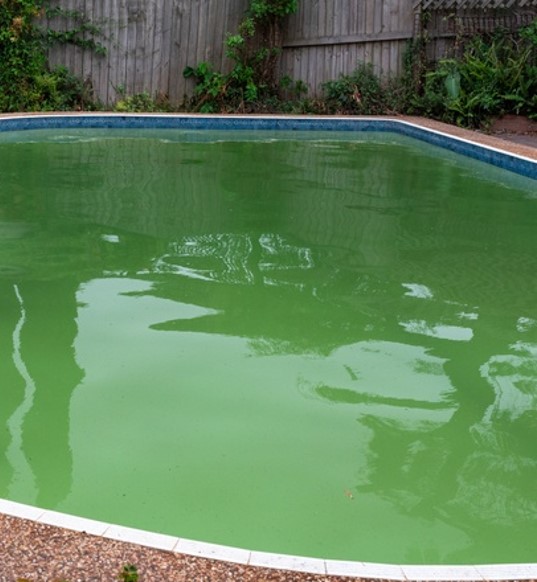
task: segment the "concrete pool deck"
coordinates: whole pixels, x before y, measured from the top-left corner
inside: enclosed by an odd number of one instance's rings
[[[437,121],[411,117],[402,117],[401,119],[418,125],[422,127],[445,133],[452,136],[471,141],[484,146],[490,147],[516,155],[521,156],[537,161],[537,132],[526,133],[506,132],[504,131],[491,134],[459,128]]]
[[[402,580],[537,580],[537,564],[474,566],[404,566],[331,561],[274,555],[189,541],[72,517],[54,512],[0,500],[0,582],[26,580],[32,582],[51,581],[111,581],[116,579],[123,566],[129,563],[137,566],[141,581],[161,581],[166,582],[185,581],[254,581],[341,582],[352,579]],[[399,117],[393,118],[531,160],[537,161],[537,136],[524,136],[524,142],[535,138],[535,145],[522,143],[457,128],[442,123],[416,118]],[[15,116],[0,115],[0,119]]]

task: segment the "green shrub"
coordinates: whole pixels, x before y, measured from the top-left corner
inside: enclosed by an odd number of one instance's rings
[[[226,56],[233,62],[233,69],[227,74],[214,70],[209,63],[203,62],[194,67],[189,66],[184,69],[183,74],[186,78],[193,78],[196,84],[193,97],[185,102],[187,109],[205,113],[238,111],[245,112],[281,110],[284,106],[280,96],[280,86],[276,79],[276,68],[281,49],[283,18],[297,10],[297,0],[251,0],[249,8],[241,22],[236,34],[228,34],[225,43]]]
[[[507,113],[524,114],[534,118],[537,114],[537,20],[531,25],[521,30],[519,34],[510,34],[503,32],[498,32],[493,35],[476,37],[469,43],[460,59],[445,59],[440,61],[433,70],[426,74],[423,93],[413,101],[417,110],[422,114],[465,126],[472,127],[486,126],[492,117]]]
[[[14,111],[35,107],[36,79],[46,73],[45,45],[43,36],[34,25],[34,20],[41,15],[41,6],[39,2],[23,2],[12,0],[4,0],[0,5],[0,111]]]
[[[132,564],[126,564],[123,568],[118,576],[118,580],[121,582],[138,582],[139,578],[139,574],[136,566]]]
[[[371,64],[362,63],[349,75],[343,75],[337,80],[324,83],[323,88],[325,96],[325,105],[327,113],[372,115],[385,113],[387,109],[386,95],[379,79],[375,74]]]
[[[145,112],[172,111],[168,100],[166,96],[158,96],[154,98],[147,92],[143,92],[128,96],[126,94],[123,88],[118,89],[118,91],[120,98],[116,103],[113,109],[118,112]]]

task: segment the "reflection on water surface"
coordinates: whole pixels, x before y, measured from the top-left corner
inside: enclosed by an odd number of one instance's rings
[[[51,140],[51,134],[27,133],[31,140],[0,144],[0,367],[1,373],[0,496],[76,514],[192,538],[271,551],[336,558],[409,563],[532,561],[537,519],[537,412],[537,309],[534,298],[537,281],[537,211],[530,184],[391,135],[367,141],[313,139],[196,142],[177,133],[134,139],[85,133]]]

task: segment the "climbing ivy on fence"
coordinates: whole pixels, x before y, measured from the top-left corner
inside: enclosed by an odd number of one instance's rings
[[[100,55],[106,55],[106,49],[102,43],[98,40],[102,35],[102,29],[88,18],[83,12],[76,10],[68,10],[64,9],[60,6],[47,6],[45,10],[47,18],[66,19],[73,23],[73,26],[65,30],[56,30],[48,28],[44,31],[48,45],[56,43],[73,44],[84,49],[89,49]]]
[[[232,111],[254,111],[267,106],[273,100],[277,100],[278,92],[278,83],[276,77],[276,70],[278,58],[281,52],[283,26],[286,17],[297,10],[299,0],[251,0],[249,7],[240,23],[236,34],[228,34],[225,42],[226,54],[233,64],[231,72],[226,74],[214,70],[210,63],[202,62],[195,67],[189,66],[182,72],[186,78],[193,78],[196,82],[194,96],[188,104],[191,109],[203,112]]]
[[[61,110],[81,108],[87,106],[90,99],[88,88],[64,67],[51,70],[48,65],[46,51],[54,42],[71,43],[103,54],[106,50],[98,41],[101,31],[80,13],[64,10],[60,7],[51,7],[46,0],[0,0],[0,110],[9,112],[31,110]],[[68,18],[75,26],[62,32],[41,25],[46,17],[55,17]]]

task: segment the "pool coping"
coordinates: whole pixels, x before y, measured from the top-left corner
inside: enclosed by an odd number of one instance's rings
[[[526,580],[537,579],[537,563],[453,565],[404,565],[324,559],[263,552],[186,539],[84,518],[7,500],[0,498],[0,513],[16,518],[96,536],[105,539],[131,543],[163,551],[247,566],[312,574],[405,581],[494,580]],[[159,120],[159,127],[178,119],[178,129],[253,129],[286,129],[340,129],[342,125],[352,131],[358,127],[363,131],[382,122],[389,132],[397,125],[407,130],[400,133],[419,139],[532,178],[537,178],[537,149],[534,153],[526,146],[520,148],[496,138],[489,138],[437,122],[407,118],[268,116],[222,116],[155,114],[121,114],[101,113],[65,114],[0,115],[0,131],[17,131],[23,129],[81,127],[119,127],[132,127],[133,118],[146,121],[137,127],[148,127],[147,119]]]
[[[533,179],[537,179],[537,159],[530,146],[508,145],[504,140],[453,127],[443,123],[409,117],[383,116],[376,117],[362,116],[313,116],[281,115],[230,115],[143,113],[86,112],[82,113],[56,113],[6,114],[0,115],[0,133],[33,129],[131,128],[148,129],[219,130],[261,130],[314,131],[366,131],[393,132],[422,141]]]
[[[271,569],[310,574],[368,579],[391,580],[405,582],[410,581],[483,581],[532,580],[537,579],[537,564],[532,563],[455,565],[405,565],[316,558],[258,551],[177,537],[80,517],[7,500],[0,498],[0,513],[8,516],[98,537],[104,539],[139,545],[173,554],[179,554],[251,567]]]

